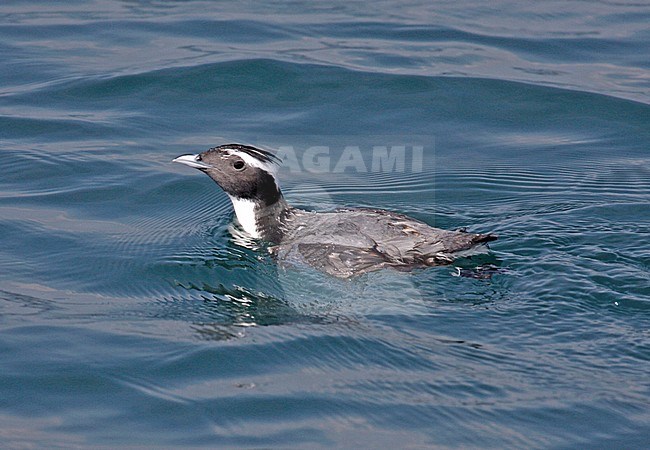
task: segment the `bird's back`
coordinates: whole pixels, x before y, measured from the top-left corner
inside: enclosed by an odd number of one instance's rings
[[[285,257],[300,257],[310,264],[335,276],[347,277],[391,266],[398,269],[407,270],[417,267],[448,264],[454,260],[456,255],[497,238],[493,235],[484,235],[438,229],[404,215],[383,210],[369,209],[344,209],[330,212],[313,212],[296,210],[286,218],[283,238],[275,250],[278,254]]]

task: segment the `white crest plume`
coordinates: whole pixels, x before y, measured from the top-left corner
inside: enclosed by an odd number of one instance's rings
[[[273,153],[253,147],[239,144],[229,144],[220,146],[219,149],[226,154],[239,156],[247,165],[259,168],[273,175],[277,172],[278,167],[281,162]]]

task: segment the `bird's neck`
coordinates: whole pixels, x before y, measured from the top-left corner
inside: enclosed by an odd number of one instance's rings
[[[268,204],[267,201],[258,199],[246,199],[230,196],[235,212],[238,221],[246,233],[248,233],[251,237],[276,243],[280,241],[282,237],[282,224],[290,209],[280,192],[279,197],[272,203]]]

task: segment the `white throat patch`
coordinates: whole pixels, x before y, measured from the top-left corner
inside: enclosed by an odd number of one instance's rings
[[[237,219],[244,230],[253,238],[261,238],[257,225],[256,204],[254,201],[246,199],[237,198],[229,195],[233,205]]]

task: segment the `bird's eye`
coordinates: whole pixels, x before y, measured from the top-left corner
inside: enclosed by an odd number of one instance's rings
[[[234,169],[240,171],[244,169],[245,165],[244,161],[240,160],[238,160],[233,163],[233,165]]]

